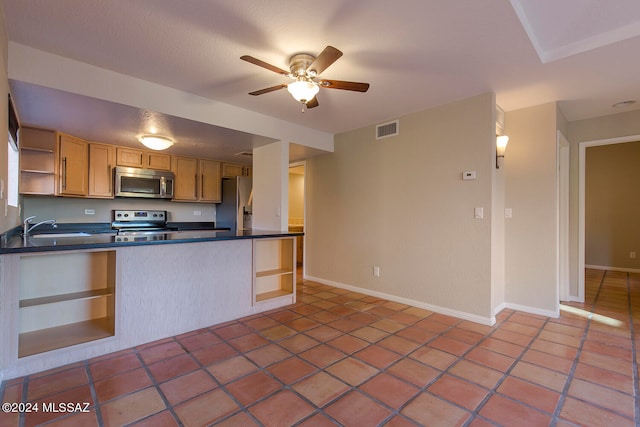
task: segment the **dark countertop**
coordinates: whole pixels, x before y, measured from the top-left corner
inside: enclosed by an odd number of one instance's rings
[[[19,227],[0,235],[0,255],[14,253],[28,253],[52,251],[121,247],[145,245],[164,244],[193,243],[197,242],[282,237],[303,235],[303,233],[262,230],[214,230],[210,229],[202,230],[189,230],[153,235],[151,240],[147,240],[147,236],[118,236],[106,229],[100,229],[100,227],[94,227],[90,229],[99,232],[90,236],[76,237],[58,237],[36,238],[32,236],[25,239],[20,235],[21,231]],[[44,229],[32,234],[56,232],[50,229]],[[85,231],[80,227],[74,227],[73,231]],[[69,232],[69,229],[57,230],[59,232]]]

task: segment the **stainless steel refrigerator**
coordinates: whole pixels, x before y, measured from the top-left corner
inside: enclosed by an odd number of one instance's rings
[[[252,205],[252,177],[239,176],[232,178],[222,178],[222,202],[216,205],[216,228],[226,227],[235,230],[251,229]]]

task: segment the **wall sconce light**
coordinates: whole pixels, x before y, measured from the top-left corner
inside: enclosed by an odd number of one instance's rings
[[[496,137],[496,169],[499,169],[499,165],[498,160],[500,157],[504,158],[505,152],[509,139],[510,138],[506,135],[500,135]]]
[[[157,135],[143,135],[137,139],[145,146],[150,149],[155,150],[164,150],[172,146],[175,143],[169,138]]]

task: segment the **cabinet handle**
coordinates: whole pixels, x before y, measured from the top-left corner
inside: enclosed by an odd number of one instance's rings
[[[63,162],[62,181],[62,189],[65,190],[66,190],[66,180],[67,158],[65,157],[64,156],[62,160]]]

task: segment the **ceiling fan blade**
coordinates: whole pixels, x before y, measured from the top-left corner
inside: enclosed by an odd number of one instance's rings
[[[347,90],[359,92],[366,92],[369,88],[369,83],[351,82],[349,81],[331,80],[324,79],[320,81],[320,86],[326,88]]]
[[[251,95],[255,96],[260,95],[278,90],[287,87],[287,84],[282,84],[278,85],[263,89],[248,93]]]
[[[344,54],[341,51],[331,46],[327,46],[306,70],[311,71],[315,71],[316,75],[320,74]]]
[[[317,96],[315,97],[306,103],[306,107],[309,108],[314,108],[318,106],[319,104],[317,100]]]
[[[274,72],[285,76],[289,76],[289,71],[287,71],[267,63],[263,61],[248,55],[240,56],[240,59],[261,67]]]

